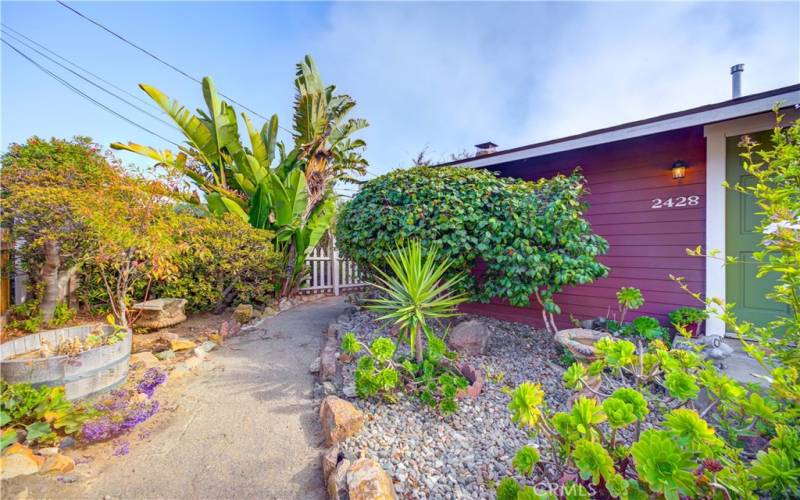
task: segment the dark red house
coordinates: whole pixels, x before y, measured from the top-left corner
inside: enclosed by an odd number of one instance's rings
[[[478,145],[493,148],[470,158],[448,164],[468,168],[487,168],[502,175],[532,180],[581,167],[588,183],[590,208],[586,215],[596,232],[608,240],[611,250],[599,259],[611,269],[609,276],[594,283],[566,290],[556,299],[564,311],[555,319],[560,328],[568,326],[570,315],[582,320],[607,314],[609,309],[616,310],[615,292],[624,285],[641,289],[647,303],[637,313],[652,315],[667,323],[667,313],[682,305],[698,306],[697,302],[669,278],[670,274],[684,277],[691,289],[735,304],[740,318],[763,324],[779,311],[763,296],[770,283],[767,279],[756,279],[754,266],[735,266],[725,269],[718,260],[687,256],[686,248],[718,249],[721,255],[746,257],[754,251],[760,238],[751,229],[758,220],[753,200],[723,188],[723,180],[746,182],[737,145],[742,134],[766,140],[776,120],[771,108],[781,101],[787,124],[799,118],[800,84],[559,139],[494,152],[492,143]],[[517,308],[500,301],[489,304],[468,304],[463,310],[510,320],[538,324],[542,319],[536,308]],[[708,332],[724,333],[724,326],[720,320],[709,320]]]

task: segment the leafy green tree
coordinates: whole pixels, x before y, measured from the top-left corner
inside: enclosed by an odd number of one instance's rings
[[[237,116],[233,107],[219,98],[211,78],[205,77],[202,84],[207,110],[199,110],[196,115],[152,86],[142,84],[141,88],[170,116],[186,137],[186,144],[176,153],[131,143],[114,143],[111,148],[128,150],[150,158],[174,174],[188,177],[203,194],[203,201],[197,195],[186,195],[186,200],[203,206],[216,215],[231,212],[257,228],[274,231],[276,248],[282,253],[286,274],[281,293],[285,296],[296,291],[306,257],[330,227],[335,209],[334,184],[338,181],[352,181],[354,174],[364,175],[368,162],[360,155],[367,144],[351,136],[368,125],[365,120],[346,118],[356,103],[350,96],[335,93],[335,87],[324,85],[312,57],[307,56],[297,66],[295,86],[293,150],[286,154],[284,145],[277,141],[278,119],[276,114],[258,131],[246,114],[242,113],[250,143],[248,148],[241,141]],[[281,154],[276,162],[276,148]]]

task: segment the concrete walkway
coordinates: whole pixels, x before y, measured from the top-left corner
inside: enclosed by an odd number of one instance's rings
[[[346,308],[343,297],[332,297],[304,304],[261,322],[258,327],[239,337],[231,339],[211,354],[211,360],[204,363],[203,372],[189,381],[173,418],[127,456],[115,460],[95,478],[82,484],[84,497],[99,498],[109,495],[114,498],[211,498],[308,499],[325,498],[319,458],[321,440],[317,411],[311,395],[314,381],[308,367],[318,354],[323,340],[322,330]],[[45,493],[65,492],[62,485],[51,480],[55,488]],[[38,488],[31,488],[30,494],[36,496]]]

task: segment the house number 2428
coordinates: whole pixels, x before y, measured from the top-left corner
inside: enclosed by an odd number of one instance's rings
[[[680,207],[695,206],[699,205],[700,197],[699,195],[693,195],[691,196],[685,196],[671,197],[666,199],[656,198],[652,200],[651,208],[654,209]]]

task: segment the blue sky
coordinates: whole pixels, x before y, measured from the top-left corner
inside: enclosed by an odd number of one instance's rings
[[[69,4],[195,76],[211,75],[221,91],[265,115],[278,113],[283,125],[290,127],[293,67],[306,52],[314,56],[325,80],[357,99],[356,115],[370,120],[371,127],[364,132],[372,172],[381,173],[405,165],[425,146],[435,161],[489,139],[507,148],[730,98],[730,65],[745,62],[744,89],[747,94],[800,82],[800,3],[389,3],[75,2]],[[107,34],[54,2],[2,2],[0,6],[2,22],[108,80],[137,94],[139,81],[149,83],[192,108],[202,105],[200,86]],[[33,135],[66,137],[78,134],[91,136],[103,145],[121,139],[166,148],[168,144],[106,113],[60,85],[3,45],[1,54],[2,148]],[[67,75],[76,86],[129,117],[178,143],[179,133]],[[127,162],[146,163],[134,156],[123,156]]]

